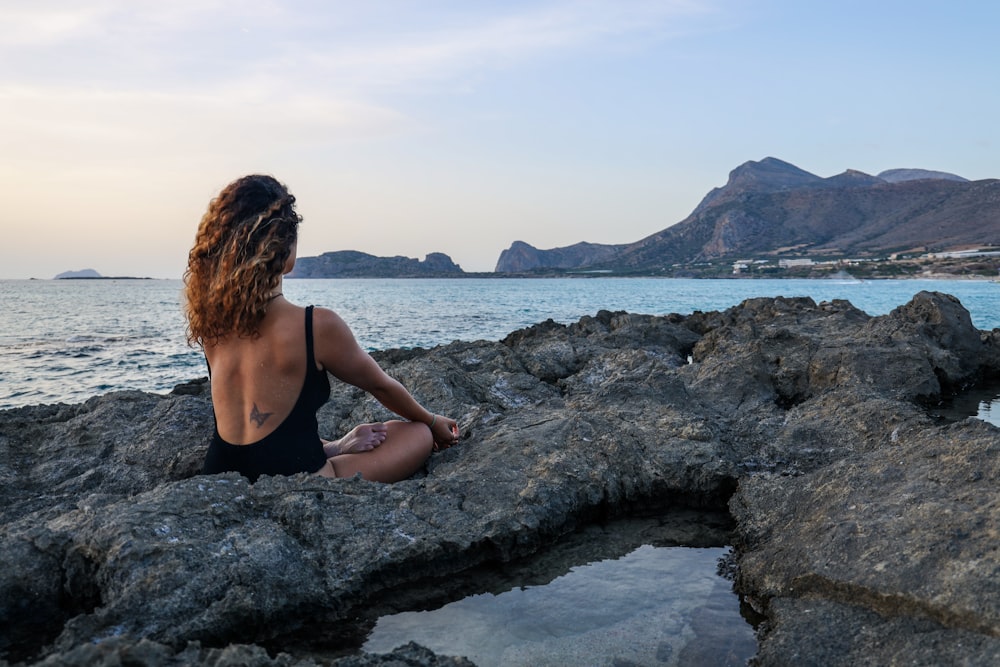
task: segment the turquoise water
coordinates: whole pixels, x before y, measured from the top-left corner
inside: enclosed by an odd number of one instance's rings
[[[917,291],[930,290],[955,294],[970,312],[977,328],[1000,327],[1000,284],[984,281],[697,280],[636,278],[559,278],[555,279],[288,280],[283,291],[293,301],[334,308],[348,321],[361,345],[370,350],[400,347],[429,347],[457,340],[499,340],[510,332],[550,318],[566,324],[602,309],[657,314],[721,310],[754,296],[812,296],[816,301],[845,299],[872,315],[884,314],[908,301]],[[97,394],[126,388],[165,393],[178,383],[206,374],[200,353],[185,344],[180,281],[162,280],[32,281],[0,281],[0,409],[35,403],[78,402]]]

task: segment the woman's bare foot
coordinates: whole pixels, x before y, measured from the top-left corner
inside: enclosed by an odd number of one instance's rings
[[[325,455],[329,458],[342,454],[370,451],[383,443],[386,438],[387,428],[384,423],[359,424],[343,437],[333,441],[323,441]]]

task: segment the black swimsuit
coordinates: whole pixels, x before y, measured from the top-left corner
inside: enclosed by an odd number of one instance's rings
[[[326,371],[317,369],[314,356],[312,319],[313,307],[309,306],[305,311],[306,355],[306,374],[300,394],[290,414],[273,432],[256,442],[246,445],[234,445],[222,440],[216,425],[203,467],[203,475],[232,471],[238,472],[253,482],[261,475],[289,475],[301,472],[316,472],[324,466],[327,460],[318,432],[316,412],[330,397],[330,385]]]

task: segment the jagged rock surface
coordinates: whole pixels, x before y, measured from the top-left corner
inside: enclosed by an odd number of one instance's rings
[[[428,350],[394,350],[376,354],[380,363],[432,408],[460,419],[464,444],[433,456],[422,474],[395,485],[307,476],[265,477],[253,485],[237,475],[198,476],[211,427],[211,408],[204,383],[183,384],[167,397],[135,392],[108,394],[76,406],[37,406],[0,412],[0,557],[0,658],[50,664],[311,664],[310,653],[269,657],[288,647],[322,652],[325,631],[364,614],[365,605],[394,587],[537,551],[581,523],[634,508],[675,504],[721,507],[729,501],[738,525],[738,589],[766,616],[759,664],[856,664],[883,656],[901,664],[994,663],[1000,649],[1000,430],[979,421],[937,424],[920,405],[973,382],[1000,377],[1000,331],[980,332],[954,297],[924,292],[886,316],[870,317],[844,301],[818,304],[807,298],[752,299],[724,312],[656,317],[603,311],[568,327],[548,321],[494,342],[458,342]],[[320,417],[324,435],[337,435],[356,423],[389,416],[373,400],[354,388],[338,385]],[[423,662],[389,656],[357,656],[342,664],[464,664],[409,647]]]

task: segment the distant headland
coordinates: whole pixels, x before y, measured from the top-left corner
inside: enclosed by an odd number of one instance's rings
[[[422,260],[402,256],[380,257],[357,251],[347,250],[325,253],[316,257],[301,257],[296,260],[295,268],[287,277],[292,278],[394,278],[461,277],[469,275],[447,255],[443,253],[430,253]]]

